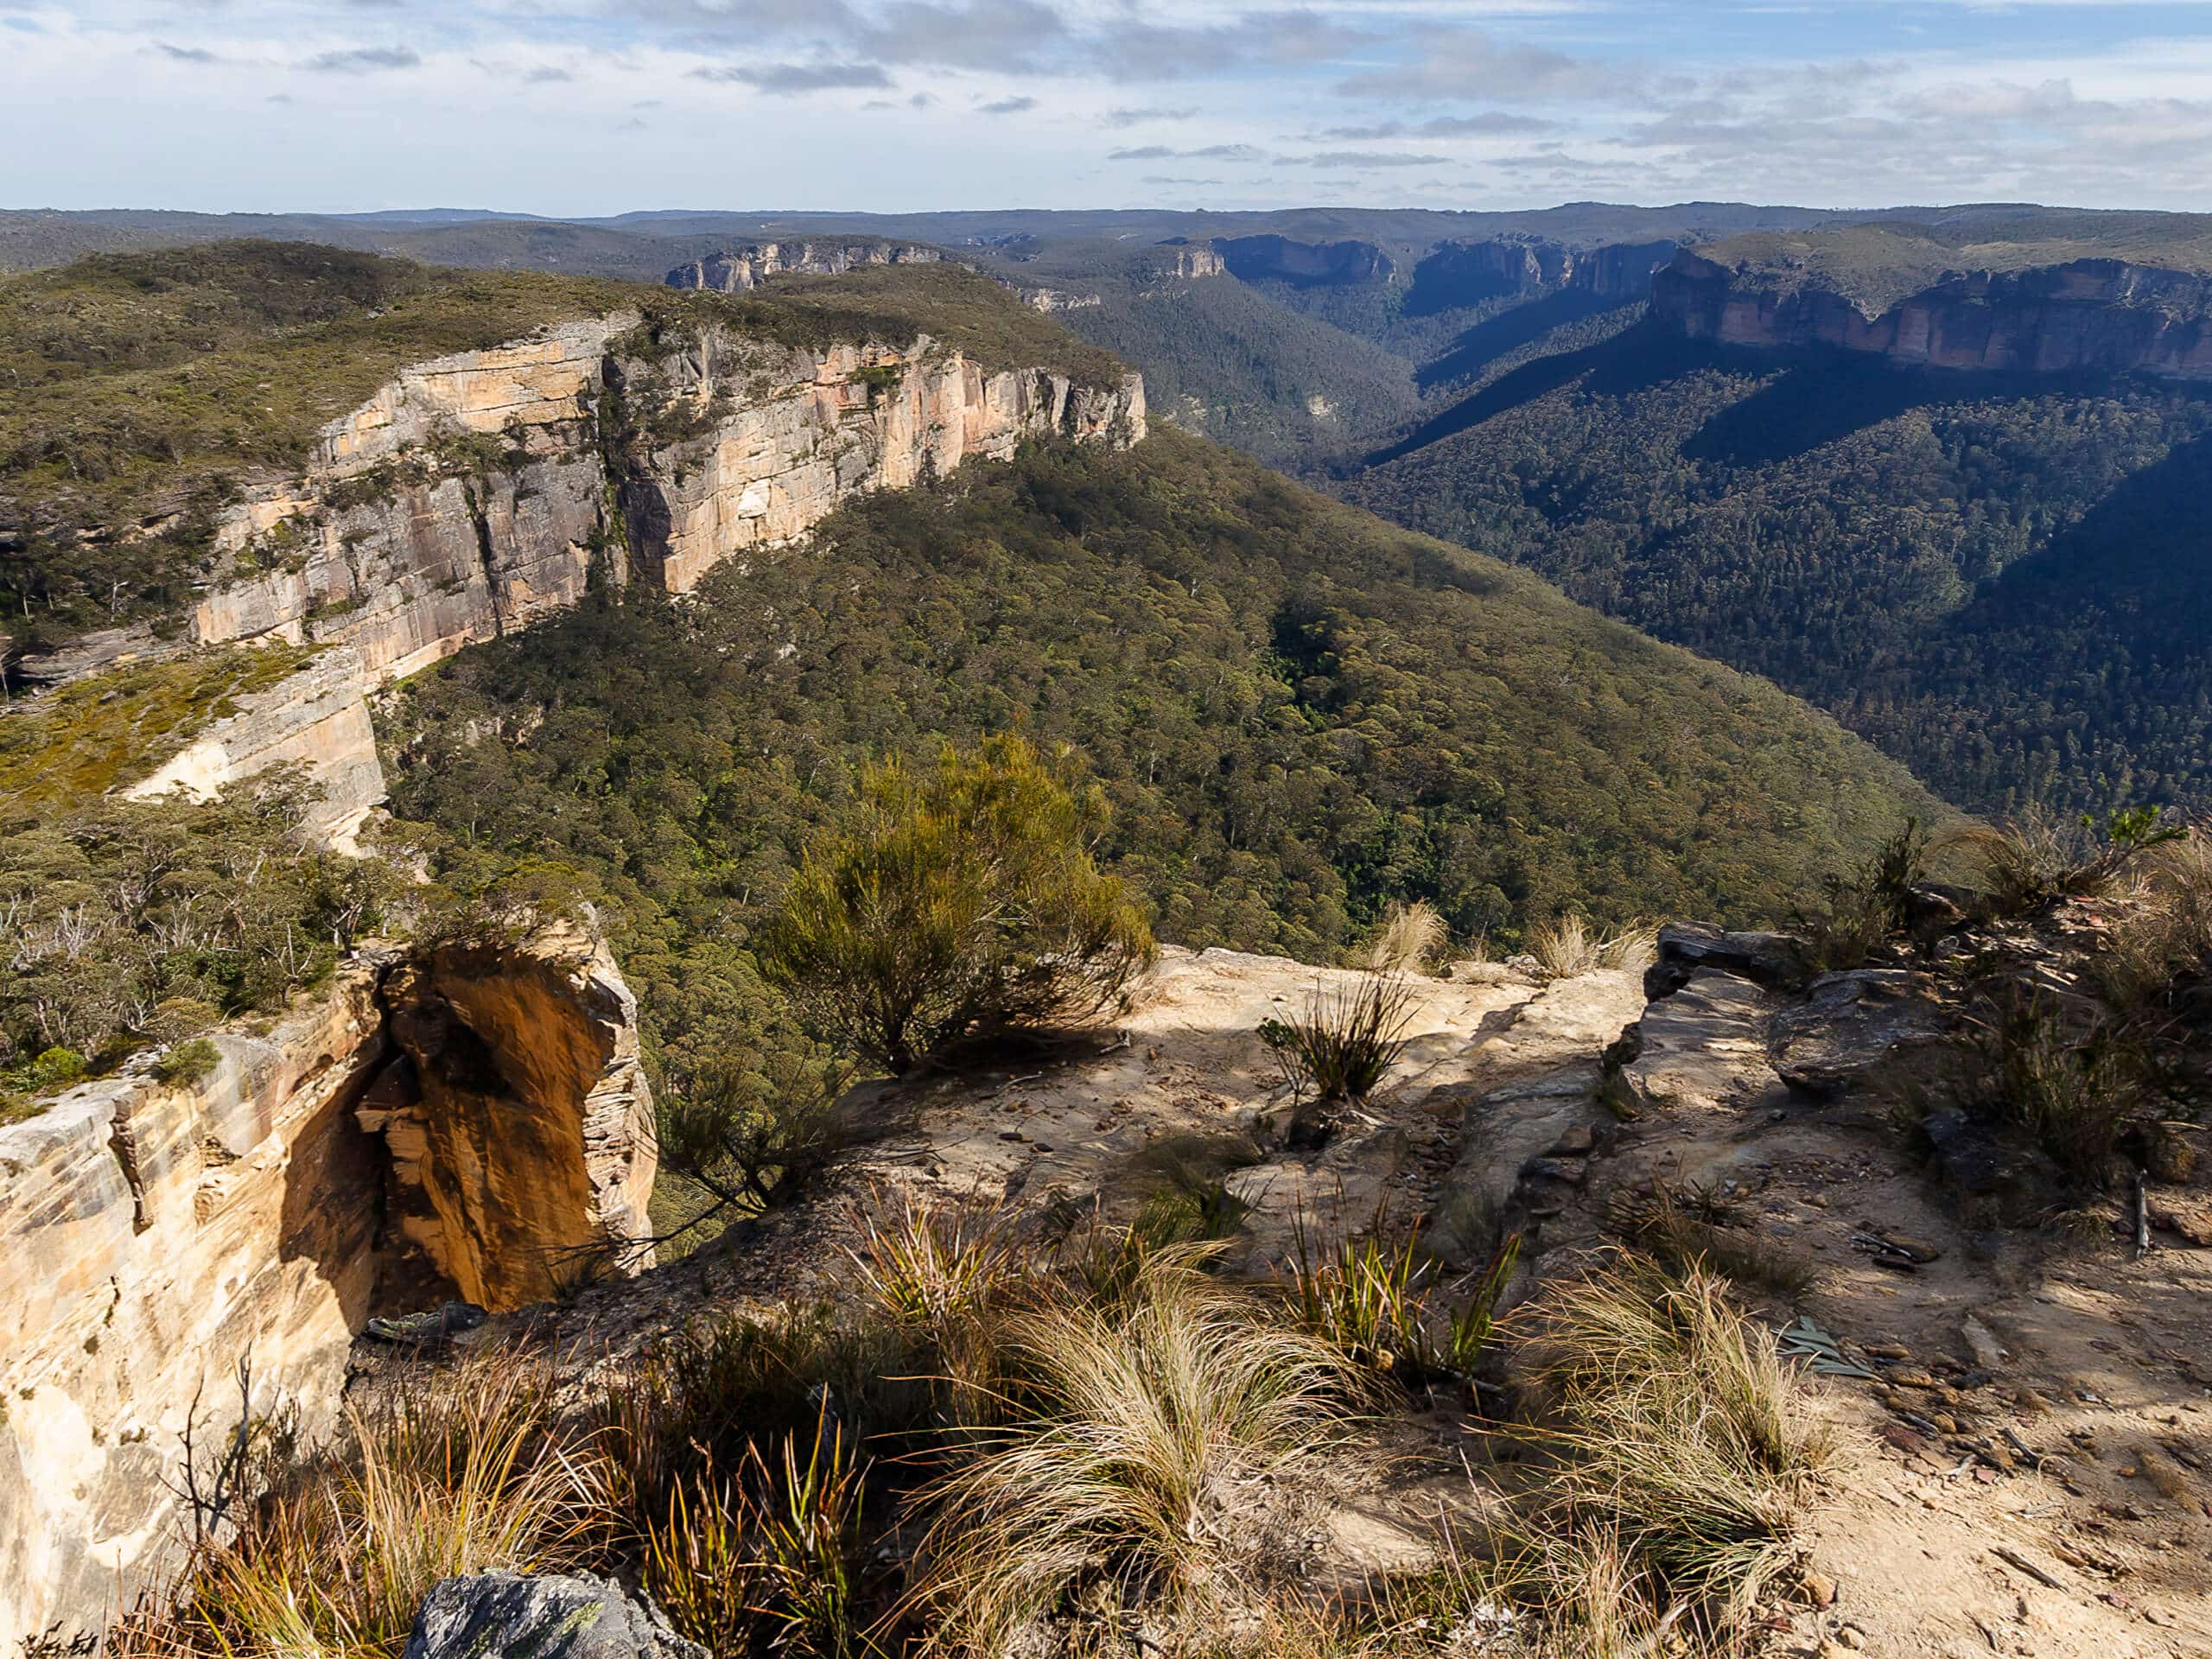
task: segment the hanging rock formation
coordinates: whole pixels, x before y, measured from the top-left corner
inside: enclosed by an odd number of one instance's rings
[[[645,1211],[658,1161],[651,1097],[638,1065],[634,1002],[603,948],[565,929],[493,947],[365,950],[271,1030],[219,1029],[205,1074],[162,1078],[151,1057],[63,1096],[37,1118],[0,1128],[0,1648],[49,1627],[95,1628],[173,1559],[181,1437],[196,1419],[202,1456],[238,1419],[238,1364],[249,1361],[255,1409],[289,1402],[310,1434],[333,1421],[350,1343],[378,1306],[418,1307],[458,1293],[500,1308],[544,1298],[587,1258],[632,1270],[650,1261]]]

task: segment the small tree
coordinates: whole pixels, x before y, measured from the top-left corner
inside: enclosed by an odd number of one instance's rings
[[[932,769],[892,760],[863,772],[861,807],[851,823],[821,836],[809,849],[760,955],[763,969],[836,1040],[900,1076],[954,1042],[1077,1024],[1104,1013],[1157,953],[1148,928],[1118,880],[1097,871],[1088,847],[1105,808],[1096,786],[1075,789],[1024,740],[1001,735],[967,754],[946,747]]]

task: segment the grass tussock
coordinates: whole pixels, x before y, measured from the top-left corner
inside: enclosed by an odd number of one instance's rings
[[[1531,931],[1528,949],[1545,974],[1554,978],[1569,978],[1612,969],[1640,970],[1652,961],[1656,946],[1656,931],[1640,924],[1608,934],[1592,927],[1582,916],[1570,912]]]
[[[1809,1288],[1817,1274],[1809,1260],[1759,1235],[1746,1225],[1737,1208],[1708,1187],[1694,1187],[1681,1192],[1661,1183],[1647,1193],[1625,1195],[1612,1205],[1607,1221],[1613,1234],[1678,1275],[1695,1269],[1717,1274],[1745,1290],[1794,1302]]]
[[[179,1594],[143,1604],[116,1632],[112,1650],[124,1656],[202,1655],[211,1659],[385,1658],[401,1652],[423,1596],[442,1578],[494,1567],[551,1571],[588,1559],[607,1536],[619,1474],[595,1439],[556,1433],[546,1367],[512,1354],[493,1353],[448,1373],[433,1388],[377,1414],[353,1417],[346,1450],[321,1453],[278,1472],[257,1503],[237,1503],[194,1554]]]
[[[1807,1417],[1770,1336],[1730,1304],[1725,1279],[1695,1264],[1678,1274],[1649,1257],[1629,1253],[1546,1299],[1539,1331],[1525,1349],[1534,1382],[1547,1403],[1558,1466],[1549,1539],[1573,1538],[1593,1522],[1618,1541],[1620,1560],[1662,1606],[1681,1605],[1711,1626],[1741,1619],[1790,1557],[1794,1534],[1830,1446],[1825,1432]]]
[[[1325,1103],[1363,1100],[1377,1086],[1404,1049],[1418,998],[1414,988],[1399,974],[1367,974],[1351,987],[1332,991],[1316,986],[1302,1014],[1263,1023],[1258,1034],[1276,1057],[1287,1081],[1296,1091]]]
[[[925,1653],[997,1652],[1020,1626],[1086,1580],[1108,1580],[1122,1599],[1185,1612],[1235,1592],[1240,1554],[1235,1510],[1287,1465],[1320,1452],[1342,1433],[1361,1395],[1358,1372],[1334,1346],[1266,1315],[1262,1302],[1210,1280],[1195,1252],[1177,1249],[1148,1257],[1117,1304],[1053,1291],[1003,1316],[993,1334],[1005,1373],[1009,1421],[963,1446],[926,1496],[937,1520],[922,1547],[923,1568],[907,1605],[926,1624]]]
[[[1449,941],[1449,929],[1442,915],[1427,900],[1416,900],[1409,906],[1393,902],[1369,951],[1368,966],[1378,974],[1426,972]]]

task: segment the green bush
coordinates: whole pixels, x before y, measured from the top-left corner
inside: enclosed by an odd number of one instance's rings
[[[168,1048],[155,1063],[152,1072],[161,1083],[175,1086],[188,1086],[198,1084],[209,1075],[221,1061],[220,1052],[206,1038],[196,1038]]]
[[[863,772],[861,808],[852,823],[817,838],[791,884],[784,912],[769,931],[761,965],[772,980],[785,988],[831,1039],[900,1076],[958,1041],[1073,1025],[1105,1013],[1156,953],[1151,932],[1117,879],[1098,873],[1087,839],[1104,810],[1096,789],[1075,790],[1022,739],[1001,735],[966,755],[947,747],[932,770],[890,760]]]

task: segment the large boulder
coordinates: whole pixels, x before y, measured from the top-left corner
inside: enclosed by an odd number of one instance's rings
[[[1679,991],[1700,971],[1713,971],[1745,980],[1770,991],[1794,992],[1803,989],[1814,975],[1801,942],[1787,935],[1755,931],[1729,931],[1707,924],[1677,923],[1661,927],[1656,938],[1654,962],[1645,974],[1646,999],[1656,1001]]]
[[[442,1580],[424,1600],[404,1652],[404,1659],[709,1659],[709,1650],[678,1636],[657,1608],[630,1598],[616,1583],[587,1575],[535,1575],[495,1570]]]
[[[1791,1087],[1825,1099],[1835,1098],[1854,1086],[1875,1084],[1897,1072],[1910,1057],[1946,1039],[1950,1024],[1921,976],[1905,969],[1865,969],[1826,975],[1814,983],[1802,1003],[1775,1016],[1768,1031],[1769,1047],[1775,1068]]]

